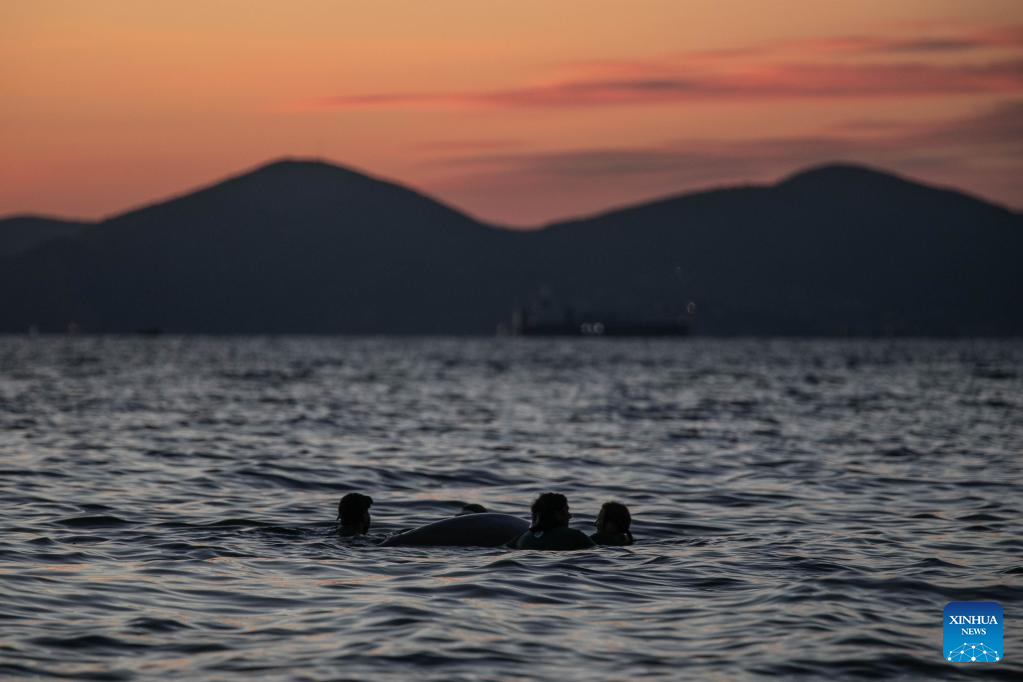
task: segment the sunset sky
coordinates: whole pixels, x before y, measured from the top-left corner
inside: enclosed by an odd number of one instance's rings
[[[484,219],[515,225],[529,225],[669,194],[726,184],[773,181],[805,166],[837,160],[860,161],[936,184],[952,185],[1013,208],[1023,210],[1023,3],[1019,0],[874,0],[542,1],[455,0],[346,2],[322,0],[205,0],[201,2],[1,0],[0,19],[0,216],[26,213],[95,219],[181,192],[283,156],[318,157],[410,185]]]

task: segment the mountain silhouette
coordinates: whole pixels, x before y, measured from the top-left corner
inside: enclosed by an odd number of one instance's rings
[[[1023,314],[1018,303],[1023,293],[1023,271],[1014,264],[1023,246],[1023,221],[1011,212],[957,192],[929,187],[861,166],[831,165],[803,171],[771,187],[741,187],[680,196],[548,227],[544,249],[554,265],[572,253],[602,277],[574,278],[575,268],[562,268],[554,286],[571,298],[595,296],[627,306],[627,299],[670,309],[676,295],[696,302],[696,328],[712,333],[822,335],[844,334],[995,335],[1023,333]],[[621,281],[630,281],[630,288],[618,288]]]
[[[1016,262],[1023,243],[1021,216],[958,192],[930,187],[861,166],[831,165],[800,172],[773,186],[748,186],[677,196],[526,232],[487,225],[408,188],[320,161],[284,160],[174,199],[38,240],[39,244],[0,254],[0,286],[17,294],[0,301],[0,331],[61,331],[72,321],[88,332],[119,333],[158,328],[171,333],[234,333],[489,334],[518,307],[544,315],[596,314],[628,319],[686,319],[699,334],[843,334],[1000,335],[1023,333],[1023,276]]]
[[[18,255],[29,251],[45,243],[58,238],[74,235],[81,231],[88,223],[35,216],[17,216],[0,220],[0,259]]]
[[[33,324],[42,331],[61,330],[72,320],[85,331],[120,332],[157,328],[169,332],[245,333],[328,332],[373,333],[464,333],[481,330],[478,317],[481,304],[493,315],[500,315],[492,298],[500,283],[485,292],[476,285],[491,273],[473,256],[515,236],[485,225],[406,188],[326,163],[288,160],[274,163],[184,196],[127,213],[86,228],[75,240],[56,240],[8,263],[0,282],[22,293],[0,304],[0,328],[12,332]]]

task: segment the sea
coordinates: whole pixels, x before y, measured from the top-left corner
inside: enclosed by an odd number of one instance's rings
[[[570,339],[478,338],[0,336],[0,678],[9,679],[116,680],[494,680],[1023,679],[1023,340]],[[531,500],[546,490],[567,495],[576,527],[589,532],[602,502],[617,499],[631,509],[635,545],[558,553],[491,548],[379,547],[390,533],[454,515],[465,502],[528,518]],[[999,662],[953,663],[943,652],[942,611],[948,602],[996,602],[1004,608],[1004,651]],[[350,490],[373,496],[371,535],[353,540],[336,535],[337,499]]]

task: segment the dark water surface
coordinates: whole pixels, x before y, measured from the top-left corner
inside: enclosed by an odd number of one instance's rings
[[[0,348],[0,676],[87,679],[328,679],[561,680],[672,678],[722,679],[795,678],[1018,679],[1023,670],[1023,460],[1023,343],[975,341],[689,341],[81,338],[6,338]],[[353,489],[373,494],[376,536],[450,515],[465,501],[525,516],[532,497],[549,488],[567,493],[579,528],[588,528],[602,500],[618,498],[632,507],[637,546],[558,554],[487,549],[385,548],[339,540],[331,528],[338,496]],[[948,601],[997,601],[1005,611],[1005,659],[994,664],[952,665],[941,658],[942,609]]]

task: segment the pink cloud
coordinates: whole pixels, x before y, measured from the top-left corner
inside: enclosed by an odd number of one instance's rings
[[[521,145],[521,141],[509,138],[500,138],[480,139],[446,139],[426,141],[410,145],[416,149],[430,152],[449,153],[479,152],[489,150],[514,148]]]
[[[848,132],[797,136],[769,137],[742,141],[680,140],[653,147],[631,148],[596,148],[579,150],[514,154],[485,154],[455,157],[444,162],[451,166],[478,166],[509,169],[544,176],[611,176],[656,174],[694,165],[704,169],[719,167],[728,175],[733,172],[733,164],[766,162],[772,165],[779,161],[789,164],[816,163],[829,158],[866,154],[889,159],[907,158],[915,152],[942,152],[947,156],[964,157],[978,154],[1003,155],[1023,167],[1023,100],[1003,103],[969,116],[923,125],[897,125],[887,128],[890,132],[865,138],[857,135],[859,125],[849,126]],[[1023,183],[1017,182],[1023,196]]]
[[[595,61],[573,65],[567,74],[541,83],[507,88],[468,92],[434,91],[369,93],[325,97],[313,102],[313,107],[336,109],[426,107],[455,108],[489,107],[496,108],[591,107],[622,105],[647,105],[694,101],[864,97],[878,98],[976,94],[1001,94],[1023,92],[1023,25],[915,32],[909,37],[844,36],[787,41],[723,50],[688,52],[656,59]],[[903,61],[906,54],[931,53],[954,53],[979,49],[993,49],[1004,53],[997,57],[989,55],[987,62]],[[873,61],[848,62],[849,55],[874,57]],[[888,57],[886,62],[875,61],[878,56]],[[822,62],[831,55],[840,59]]]
[[[651,147],[603,147],[510,154],[497,153],[455,156],[437,167],[446,180],[433,182],[430,189],[479,215],[520,225],[593,212],[597,208],[632,203],[678,193],[747,182],[768,182],[807,166],[838,161],[855,161],[899,172],[933,183],[953,186],[1020,209],[1023,203],[1023,100],[1003,103],[973,115],[929,124],[882,126],[863,131],[860,122],[832,133],[763,138],[739,141],[694,139],[673,141]]]
[[[535,86],[478,92],[443,92],[391,93],[329,97],[318,101],[317,106],[331,108],[396,107],[434,106],[445,107],[488,107],[511,108],[603,106],[667,103],[708,100],[868,97],[911,97],[966,94],[1023,92],[1023,60],[1013,59],[976,65],[904,64],[794,64],[763,67],[717,74],[639,77],[589,80],[571,80]]]

